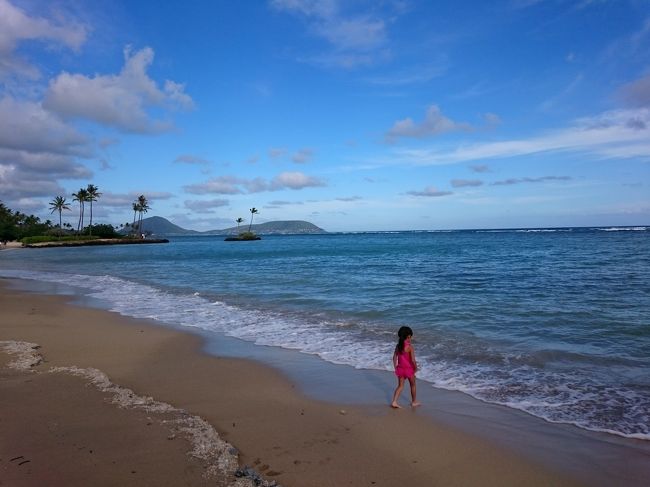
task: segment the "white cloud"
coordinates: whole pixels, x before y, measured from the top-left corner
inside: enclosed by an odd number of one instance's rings
[[[193,194],[230,194],[255,193],[270,191],[276,191],[284,189],[292,189],[296,190],[311,187],[325,186],[325,182],[317,178],[306,175],[300,172],[284,172],[274,177],[271,181],[261,178],[248,179],[231,176],[222,176],[208,180],[208,182],[184,186],[184,191]]]
[[[385,24],[382,20],[363,17],[350,19],[329,17],[314,27],[316,33],[340,50],[345,51],[367,51],[375,48],[384,43],[386,39]]]
[[[106,191],[103,194],[101,198],[102,206],[110,207],[131,209],[132,203],[136,200],[139,195],[134,194],[136,193],[124,194],[114,193]]]
[[[451,182],[452,187],[456,188],[465,187],[475,187],[483,185],[483,183],[481,180],[477,180],[473,179],[472,180],[460,179],[452,179]]]
[[[44,109],[38,102],[19,101],[6,96],[0,100],[0,148],[23,150],[31,152],[47,152],[57,154],[80,155],[88,156],[90,152],[87,146],[87,138],[52,114]]]
[[[553,95],[541,103],[538,107],[543,111],[552,110],[557,106],[567,102],[566,101],[579,87],[583,83],[584,77],[583,73],[578,73],[567,85],[567,86],[558,93]]]
[[[272,159],[276,159],[285,156],[287,152],[286,148],[277,147],[279,148],[270,148],[268,151],[268,156]]]
[[[530,138],[461,146],[455,149],[444,151],[435,149],[427,150],[402,150],[394,151],[398,162],[419,165],[441,165],[497,158],[506,158],[530,155],[545,152],[572,152],[587,153],[605,158],[650,157],[648,140],[650,140],[650,109],[643,108],[634,110],[616,110],[605,112],[597,116],[578,119],[571,127]]]
[[[139,195],[145,195],[150,205],[150,207],[155,200],[167,200],[173,197],[173,193],[165,192],[139,191],[132,191],[128,193],[114,193],[107,191],[101,195],[101,205],[107,207],[121,208],[131,210],[132,203],[136,201]]]
[[[313,16],[327,18],[334,16],[338,10],[338,2],[335,0],[271,0],[271,5],[278,10],[283,10],[302,14],[308,16]]]
[[[166,80],[163,91],[158,87],[156,82],[149,77],[146,71],[153,61],[154,51],[148,47],[134,53],[127,46],[124,51],[125,64],[119,75],[97,75],[92,77],[64,72],[50,82],[44,101],[44,107],[66,118],[78,118],[90,120],[100,124],[114,127],[124,132],[143,133],[156,133],[169,130],[174,126],[170,120],[153,119],[146,110],[151,107],[176,108],[187,109],[192,107],[193,103],[190,97],[183,92],[183,85]]]
[[[2,200],[7,203],[29,197],[46,197],[64,194],[65,190],[54,180],[37,172],[26,171],[13,165],[5,165],[0,162],[0,195],[2,195]]]
[[[300,172],[283,172],[271,180],[270,187],[271,190],[289,189],[297,190],[309,187],[314,187],[325,186],[325,184],[322,180],[304,174]]]
[[[400,86],[424,83],[441,76],[447,71],[446,61],[442,60],[438,65],[424,66],[426,67],[419,66],[415,69],[412,68],[408,70],[387,73],[380,76],[369,77],[365,79],[367,83],[380,86]]]
[[[198,165],[208,165],[212,163],[209,160],[196,156],[189,154],[185,154],[177,156],[173,163],[180,163]]]
[[[268,205],[271,205],[279,207],[280,206],[299,205],[303,205],[303,202],[299,201],[292,201],[278,200],[268,201]]]
[[[49,112],[45,111],[38,102],[18,101],[6,96],[0,100],[0,178],[0,194],[4,200],[16,200],[22,197],[48,197],[64,193],[56,179],[69,179],[88,178],[92,176],[92,172],[77,161],[77,157],[90,157],[92,153],[87,138]]]
[[[483,118],[489,129],[497,126],[501,124],[501,118],[497,115],[493,113],[484,113]]]
[[[623,86],[619,92],[620,96],[627,105],[634,107],[650,107],[650,74],[649,74]]]
[[[297,151],[292,157],[292,161],[297,164],[301,164],[308,163],[312,159],[313,155],[313,151],[309,148],[305,148]]]
[[[420,138],[431,137],[442,133],[454,131],[466,131],[472,128],[469,124],[455,122],[444,116],[437,105],[431,105],[427,110],[424,121],[416,123],[410,118],[397,121],[393,126],[386,134],[386,141],[393,142],[402,137],[407,137]]]
[[[301,0],[272,0],[271,5],[277,10],[292,13],[301,17],[305,20],[311,33],[327,42],[331,48],[330,52],[313,57],[309,60],[318,64],[351,68],[359,66],[372,64],[378,59],[386,55],[384,47],[387,43],[386,22],[376,14],[349,15],[343,12],[341,7],[350,5],[333,0],[325,1]]]
[[[214,199],[210,200],[184,200],[184,207],[193,211],[197,213],[214,213],[214,209],[221,207],[228,206],[229,203],[228,200],[222,199]]]
[[[423,197],[440,197],[450,195],[454,193],[447,191],[440,191],[436,189],[436,188],[432,186],[428,186],[421,191],[410,191],[405,193],[412,196]]]
[[[70,21],[58,23],[54,23],[47,19],[39,17],[31,17],[23,10],[15,6],[7,0],[0,0],[0,77],[10,74],[16,74],[34,79],[39,77],[39,70],[23,59],[15,56],[16,48],[20,42],[28,40],[39,40],[54,44],[61,44],[76,51],[86,41],[87,29],[83,26]]]
[[[471,165],[469,166],[472,171],[472,172],[479,173],[486,173],[491,171],[488,165]]]
[[[512,185],[524,183],[536,183],[550,181],[567,181],[573,179],[568,176],[543,176],[533,178],[529,177],[519,178],[511,178],[494,182],[490,184],[496,186],[501,185]]]
[[[39,178],[48,179],[57,179],[61,178],[72,179],[91,177],[92,173],[86,167],[78,163],[72,158],[66,155],[45,152],[41,153],[18,150],[8,150],[0,147],[0,167],[12,167],[26,173],[32,173]]]
[[[204,183],[188,185],[183,188],[187,193],[196,194],[239,194],[243,192],[238,186],[244,180],[231,176],[222,176],[213,178]]]
[[[12,208],[20,208],[20,211],[27,213],[37,212],[46,209],[46,205],[41,199],[29,198],[20,198],[11,205]]]

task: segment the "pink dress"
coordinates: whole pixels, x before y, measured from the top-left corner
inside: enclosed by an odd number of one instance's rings
[[[413,378],[415,374],[415,365],[411,362],[411,358],[409,353],[410,349],[410,340],[405,340],[404,344],[404,348],[402,352],[397,351],[397,366],[395,370],[395,373],[398,378],[404,378],[406,379]]]

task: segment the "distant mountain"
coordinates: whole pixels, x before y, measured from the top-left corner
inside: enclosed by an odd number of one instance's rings
[[[231,228],[201,232],[185,229],[177,225],[162,217],[155,216],[142,219],[142,232],[159,236],[162,235],[235,235],[241,232],[248,230],[248,225],[244,224],[239,227],[239,231],[236,226]],[[300,234],[323,234],[328,232],[309,222],[297,220],[295,221],[275,221],[252,225],[251,230],[260,235],[277,235]],[[124,234],[130,233],[130,225],[119,231]]]
[[[275,235],[298,234],[323,234],[327,232],[321,228],[309,222],[305,221],[296,220],[294,221],[273,221],[260,224],[255,224],[251,226],[251,231],[259,235]],[[241,225],[239,228],[233,227],[227,229],[204,232],[208,234],[231,235],[235,235],[239,232],[248,231],[248,225]]]
[[[154,216],[152,217],[144,218],[142,221],[142,232],[147,234],[160,235],[183,235],[200,234],[201,232],[185,229],[172,223],[163,217]],[[125,234],[130,233],[131,229],[130,226],[126,226],[119,232]]]

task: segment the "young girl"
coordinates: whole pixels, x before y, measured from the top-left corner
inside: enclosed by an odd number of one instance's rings
[[[410,382],[411,404],[415,408],[421,404],[416,399],[416,392],[415,373],[418,369],[413,348],[411,345],[410,340],[413,335],[412,328],[403,325],[398,331],[398,336],[399,340],[393,355],[393,363],[396,375],[398,379],[398,384],[393,396],[391,407],[396,408],[401,408],[397,401],[403,389],[405,378]]]

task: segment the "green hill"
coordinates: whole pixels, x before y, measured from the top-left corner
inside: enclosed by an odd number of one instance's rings
[[[201,232],[185,229],[172,223],[163,217],[154,216],[152,217],[144,218],[142,221],[142,232],[147,234],[160,235],[185,235],[200,234]],[[130,226],[128,226],[123,228],[119,233],[127,234],[131,232]]]
[[[154,216],[142,219],[142,232],[158,236],[163,235],[237,235],[238,231],[237,227],[201,232],[185,229],[177,225],[162,217]],[[323,234],[328,232],[307,221],[293,220],[291,221],[275,221],[252,225],[251,231],[260,235],[279,235],[302,234]],[[248,225],[242,224],[239,228],[239,232],[248,231]],[[120,233],[126,234],[130,232],[130,227],[128,226],[122,229]]]
[[[260,224],[255,224],[251,226],[251,231],[259,235],[277,235],[300,234],[323,234],[328,232],[307,221],[294,220],[292,221],[273,221]],[[236,235],[238,231],[237,227],[232,227],[227,229],[210,231],[204,233],[224,235]],[[248,225],[240,225],[239,232],[248,231]]]

